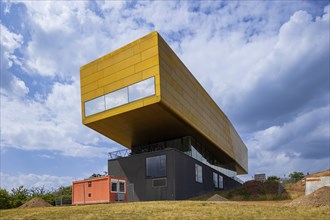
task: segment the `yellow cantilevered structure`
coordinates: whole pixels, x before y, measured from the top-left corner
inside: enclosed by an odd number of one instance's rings
[[[247,149],[229,120],[199,83],[157,32],[153,32],[88,64],[82,66],[80,70],[81,84],[82,122],[87,126],[128,148],[136,146],[149,144],[184,136],[191,136],[204,146],[217,160],[221,166],[241,174],[248,173]]]

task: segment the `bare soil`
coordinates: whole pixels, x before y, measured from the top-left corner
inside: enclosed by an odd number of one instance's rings
[[[208,199],[206,200],[209,201],[227,201],[229,200],[217,194],[216,194],[212,196]]]
[[[325,206],[329,206],[330,208],[330,187],[326,186],[325,186],[321,188],[308,195],[300,197],[294,200],[289,204],[287,205],[292,206],[309,206],[316,207]]]
[[[51,205],[43,199],[38,197],[36,197],[28,201],[19,207],[20,208],[33,208],[45,207],[49,207],[53,206]]]
[[[326,176],[330,176],[330,169],[320,172],[319,172],[312,174],[308,175],[304,178],[309,177],[319,177]]]

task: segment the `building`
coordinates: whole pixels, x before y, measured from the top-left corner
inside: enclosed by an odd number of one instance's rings
[[[305,195],[308,195],[321,188],[325,186],[326,186],[330,187],[330,176],[318,176],[314,177],[307,177],[305,181]]]
[[[254,176],[254,180],[264,182],[266,181],[266,174],[264,173],[260,173],[262,174],[255,174]]]
[[[106,203],[120,201],[127,201],[127,179],[118,177],[108,176],[104,176],[102,177],[96,178],[77,181],[72,182],[72,203],[73,205],[102,203]]]
[[[80,68],[81,84],[82,118],[83,124],[126,147],[130,150],[130,154],[123,158],[113,158],[109,160],[108,174],[127,178],[137,200],[178,199],[184,199],[213,190],[232,187],[239,185],[233,176],[247,173],[248,164],[247,157],[247,148],[226,116],[157,32],[153,32]]]

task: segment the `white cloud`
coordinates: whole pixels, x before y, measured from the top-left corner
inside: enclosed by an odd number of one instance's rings
[[[9,31],[7,27],[1,24],[0,25],[1,33],[0,37],[1,41],[1,89],[1,93],[5,93],[11,95],[18,96],[22,96],[26,95],[29,91],[24,82],[14,75],[9,72],[8,69],[13,66],[14,63],[20,63],[16,55],[14,55],[15,50],[21,47],[23,43],[23,36]]]
[[[320,156],[308,151],[311,142],[317,154],[325,150],[314,142],[326,139],[329,128],[323,120],[329,97],[329,5],[323,8],[308,2],[291,2],[284,5],[280,2],[201,2],[186,2],[158,1],[148,2],[98,1],[94,2],[80,1],[63,2],[49,1],[22,1],[26,8],[22,24],[29,36],[11,32],[2,23],[1,58],[1,129],[1,143],[5,148],[12,147],[28,150],[46,150],[58,152],[62,155],[87,157],[101,155],[109,150],[99,145],[104,144],[114,144],[81,124],[79,81],[79,67],[154,30],[158,30],[191,71],[213,97],[239,130],[246,136],[250,154],[250,170],[253,172],[263,167],[270,172],[275,160],[283,170],[307,169],[307,164],[320,169],[326,165],[324,157],[319,159],[320,165],[305,155]],[[14,11],[9,9],[18,2],[6,6],[7,15]],[[42,92],[39,85],[48,84],[46,92]],[[18,72],[10,73],[9,69],[15,64]],[[35,82],[29,84],[23,76],[31,77]],[[38,87],[36,95],[33,86]]]
[[[6,129],[2,129],[1,138],[3,148],[10,147],[18,148],[28,150],[46,150],[55,151],[67,156],[90,157],[104,157],[111,148],[97,147],[97,144],[101,141],[107,142],[111,145],[105,138],[82,125],[81,121],[80,104],[79,87],[78,83],[66,84],[55,83],[52,91],[45,100],[41,102],[36,100],[11,98],[1,94],[1,127]]]
[[[279,175],[288,174],[294,171],[315,172],[329,167],[330,143],[329,117],[330,106],[325,106],[301,115],[282,126],[273,126],[264,130],[252,133],[250,138],[246,143],[249,147],[250,169],[255,172],[262,172],[271,173],[274,175]]]
[[[56,176],[48,175],[46,174],[42,175],[31,173],[25,174],[21,174],[14,176],[1,172],[0,171],[1,187],[1,188],[9,190],[16,188],[22,185],[26,188],[30,189],[33,187],[41,187],[43,186],[48,190],[56,189],[61,186],[66,186],[71,185],[71,184],[74,179],[73,177],[67,176]]]

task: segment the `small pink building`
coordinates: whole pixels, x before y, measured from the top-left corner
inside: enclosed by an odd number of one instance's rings
[[[75,181],[72,184],[72,205],[86,204],[101,203],[106,203],[120,201],[127,201],[127,179],[118,177],[110,176],[104,176],[104,177]]]

